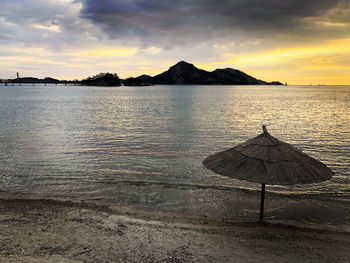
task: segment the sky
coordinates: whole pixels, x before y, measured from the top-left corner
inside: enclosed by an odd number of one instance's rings
[[[61,79],[80,79],[102,72],[115,72],[122,78],[144,74],[155,75],[164,71],[182,59],[200,68],[211,71],[217,68],[232,68],[241,70],[257,78],[267,81],[279,81],[294,84],[350,84],[350,0],[176,0],[0,0],[0,79],[14,78],[17,71],[22,76],[45,77],[49,76]]]

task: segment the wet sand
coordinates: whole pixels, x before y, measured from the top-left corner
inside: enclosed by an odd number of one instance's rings
[[[350,233],[343,233],[327,229],[306,228],[298,226],[290,226],[273,223],[238,223],[226,221],[217,221],[204,218],[187,218],[180,215],[120,206],[112,207],[83,202],[14,198],[0,198],[0,262],[282,262],[350,262]]]

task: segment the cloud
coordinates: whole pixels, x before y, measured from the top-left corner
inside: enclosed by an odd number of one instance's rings
[[[51,0],[46,1],[40,0],[22,1],[24,0],[2,0],[0,12],[0,44],[5,44],[31,46],[44,46],[49,49],[58,49],[70,46],[74,43],[90,42],[95,40],[102,39],[105,34],[97,27],[88,21],[84,21],[79,15],[82,7],[82,3],[65,0],[59,0],[55,1]]]
[[[88,19],[103,30],[111,39],[137,39],[145,46],[149,45],[170,48],[174,46],[197,42],[209,41],[215,39],[228,41],[237,39],[243,41],[252,37],[261,38],[267,38],[286,35],[296,37],[307,37],[310,33],[315,32],[316,36],[320,35],[320,28],[326,27],[333,23],[346,22],[350,8],[347,0],[288,0],[284,1],[278,0],[223,0],[219,2],[215,0],[161,0],[81,0],[82,4],[81,17]],[[314,18],[327,17],[326,24],[322,25],[315,23]],[[343,28],[338,28],[336,34],[341,35],[347,31]],[[333,18],[331,14],[336,14],[344,19]]]
[[[30,0],[2,0],[0,12],[0,43],[17,43],[29,46],[41,45],[51,49],[69,48],[84,45],[93,50],[100,43],[107,43],[111,46],[115,45],[127,47],[148,48],[152,47],[157,49],[168,50],[178,47],[187,47],[196,48],[202,44],[224,46],[236,42],[235,50],[245,49],[254,42],[261,42],[260,47],[267,46],[280,45],[284,42],[313,41],[339,37],[343,37],[349,32],[350,22],[350,6],[347,0],[231,0],[174,0]]]

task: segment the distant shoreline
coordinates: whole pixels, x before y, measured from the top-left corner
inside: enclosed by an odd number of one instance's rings
[[[193,64],[184,61],[180,61],[162,73],[152,77],[144,74],[137,77],[132,77],[124,79],[120,79],[116,73],[100,73],[90,77],[80,80],[75,80],[71,81],[65,80],[60,80],[48,77],[41,79],[30,77],[19,77],[18,71],[16,79],[1,80],[5,83],[31,83],[34,85],[35,83],[54,84],[64,83],[62,84],[97,86],[118,86],[122,85],[129,86],[148,86],[160,84],[167,85],[284,85],[278,81],[267,82],[253,77],[239,70],[230,68],[218,69],[210,72],[205,70],[196,68]]]
[[[280,85],[273,85],[269,84],[263,85],[248,85],[226,84],[190,84],[185,85],[171,84],[156,84],[154,85],[138,85],[128,86],[122,85],[120,86],[131,87],[139,87],[160,86],[209,86],[207,87],[214,86],[257,86],[255,87],[264,86],[281,86],[286,88],[291,87],[344,87],[349,86],[350,88],[350,84],[335,84],[323,85],[295,84],[288,84],[288,86]],[[87,85],[79,85],[59,83],[55,84],[55,83],[43,83],[34,83],[34,85],[31,83],[21,83],[21,85],[18,83],[9,83],[6,85],[5,84],[4,82],[0,82],[0,86],[7,86],[11,87],[14,86],[50,86],[48,87],[55,86],[73,86],[90,87]],[[104,86],[107,87],[121,87],[119,86]],[[103,87],[101,86],[89,86],[92,87]]]

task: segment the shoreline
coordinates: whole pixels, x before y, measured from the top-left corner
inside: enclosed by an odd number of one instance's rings
[[[340,223],[334,223],[328,224],[317,222],[305,222],[281,219],[276,219],[273,217],[265,217],[264,222],[260,222],[257,215],[255,219],[233,219],[216,217],[208,212],[199,214],[187,212],[181,212],[138,205],[130,205],[122,203],[111,202],[103,198],[95,198],[71,196],[51,196],[36,194],[17,192],[12,192],[0,190],[0,202],[34,205],[38,202],[43,204],[82,209],[87,209],[123,216],[150,221],[155,220],[170,223],[179,223],[199,225],[226,226],[226,225],[251,226],[257,224],[276,226],[284,228],[292,228],[307,231],[326,231],[332,233],[348,233],[350,237],[350,221],[348,224]],[[334,203],[347,204],[347,201],[339,200],[330,200]],[[259,192],[254,190],[240,189],[237,190],[252,192]]]
[[[226,220],[213,220],[206,218],[185,217],[175,213],[167,213],[153,210],[117,205],[113,207],[96,202],[77,201],[16,197],[18,198],[0,196],[0,233],[0,262],[7,262],[231,262],[278,262],[282,260],[288,262],[350,262],[350,232],[344,233],[330,229],[308,227],[270,222],[261,223],[255,222],[234,222]]]

